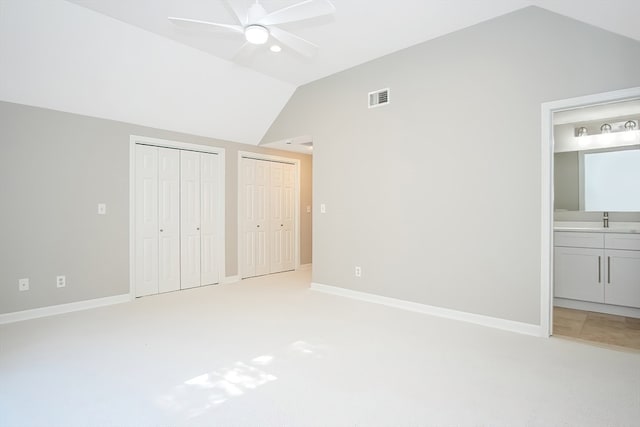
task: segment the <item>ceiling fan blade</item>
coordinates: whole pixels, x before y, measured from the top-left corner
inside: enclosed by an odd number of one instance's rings
[[[256,22],[261,25],[274,25],[303,20],[334,13],[335,9],[334,5],[328,0],[305,0],[303,1],[283,8],[266,15]]]
[[[225,0],[224,2],[228,8],[232,10],[241,26],[246,26],[248,22],[248,10],[245,8],[240,6],[237,1],[229,0]]]
[[[244,32],[243,26],[208,22],[199,20],[173,17],[167,18],[173,23],[179,26],[187,28],[204,30],[213,31],[232,31],[240,33]]]
[[[318,46],[289,32],[283,30],[276,27],[270,27],[269,30],[271,35],[285,45],[295,51],[307,57],[313,57],[316,53],[318,49]]]

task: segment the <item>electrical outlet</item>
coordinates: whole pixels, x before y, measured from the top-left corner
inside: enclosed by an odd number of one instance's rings
[[[19,279],[19,291],[27,291],[30,289],[29,280],[28,278],[22,278],[24,279]]]
[[[106,215],[106,204],[102,203],[101,203],[99,204],[98,205],[98,214],[101,215]]]
[[[306,211],[307,213],[311,213],[311,206],[306,206]]]
[[[361,277],[362,273],[362,270],[360,266],[355,266],[355,276],[357,277]]]
[[[66,286],[66,276],[62,275],[56,277],[56,283],[58,288],[61,288]]]

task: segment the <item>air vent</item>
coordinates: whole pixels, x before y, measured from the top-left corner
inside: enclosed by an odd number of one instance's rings
[[[368,94],[369,104],[369,108],[379,107],[385,105],[389,103],[389,88],[379,90],[375,91]]]

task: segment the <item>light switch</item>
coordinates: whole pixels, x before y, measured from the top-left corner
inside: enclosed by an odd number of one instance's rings
[[[322,213],[326,213],[326,207],[324,203],[320,205],[320,212]]]
[[[101,203],[99,204],[98,205],[98,214],[101,215],[106,215],[106,204],[102,203]]]
[[[311,213],[311,206],[307,206],[306,209],[307,213]]]

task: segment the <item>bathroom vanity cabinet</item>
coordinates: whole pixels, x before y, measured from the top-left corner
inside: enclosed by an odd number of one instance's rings
[[[555,231],[554,236],[554,297],[629,307],[640,308],[640,234],[633,233]]]

